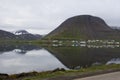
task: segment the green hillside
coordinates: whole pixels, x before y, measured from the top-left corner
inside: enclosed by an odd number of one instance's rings
[[[87,15],[79,15],[81,16],[76,16],[68,19],[65,21],[58,27],[46,36],[44,39],[118,39],[120,34],[120,32],[117,30],[111,28],[106,24],[104,20],[98,17]]]

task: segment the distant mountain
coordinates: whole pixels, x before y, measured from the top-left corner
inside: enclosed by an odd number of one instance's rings
[[[3,40],[7,39],[5,40],[11,39],[15,39],[16,36],[12,33],[7,31],[1,30],[0,31],[0,41],[1,39]]]
[[[0,31],[0,40],[34,40],[41,39],[43,37],[41,35],[37,34],[32,34],[28,32],[25,30],[19,30],[12,33],[7,31],[1,30]]]
[[[43,37],[41,35],[31,34],[20,34],[22,35],[17,35],[16,38],[20,40],[34,40],[41,39]]]
[[[111,26],[111,28],[116,30],[120,30],[120,27],[116,26]]]
[[[20,35],[27,34],[31,34],[25,30],[17,30],[19,31],[12,32],[16,35]]]
[[[120,32],[117,30],[113,29],[106,24],[104,20],[98,17],[93,16],[89,15],[82,15],[78,16],[72,17],[63,22],[62,24],[46,36],[45,39],[113,39],[120,38]]]
[[[32,34],[25,30],[17,30],[19,31],[15,31],[14,33],[17,37],[15,38],[22,40],[32,40],[41,39],[42,37],[42,35],[36,34]]]

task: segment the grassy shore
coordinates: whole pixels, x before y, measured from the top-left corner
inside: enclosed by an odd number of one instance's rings
[[[10,75],[6,76],[2,76],[1,74],[0,79],[1,80],[71,80],[75,78],[84,77],[90,76],[94,75],[107,73],[109,72],[120,71],[120,64],[111,64],[113,65],[108,65],[94,66],[87,68],[83,68],[79,70],[66,70],[62,69],[58,70],[60,69],[57,70],[44,72],[35,72],[35,71],[33,72],[25,73]]]

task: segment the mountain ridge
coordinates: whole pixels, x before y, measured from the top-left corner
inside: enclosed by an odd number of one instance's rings
[[[45,38],[48,39],[107,39],[118,38],[120,33],[120,32],[119,32],[114,29],[113,29],[107,25],[105,21],[101,18],[95,16],[87,15],[78,15],[80,16],[76,16],[69,18],[66,20],[59,26],[54,30],[48,34]],[[116,34],[116,38],[115,36]]]
[[[42,37],[42,35],[37,34],[33,34],[28,32],[25,30],[21,30],[11,33],[13,32],[4,31],[6,30],[0,30],[0,40],[35,40],[43,38]]]

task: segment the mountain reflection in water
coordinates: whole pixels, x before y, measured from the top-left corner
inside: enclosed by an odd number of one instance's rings
[[[96,48],[80,47],[50,47],[52,48],[47,48],[48,51],[57,57],[57,59],[58,59],[66,66],[71,69],[76,69],[82,67],[89,67],[93,65],[95,65],[108,64],[106,63],[112,59],[119,58],[120,58],[120,49],[118,48]],[[116,62],[114,61],[115,62],[111,64],[113,64]]]
[[[120,51],[119,47],[115,48],[108,48],[110,47],[104,48],[106,47],[101,48],[97,47],[98,48],[92,47],[79,47],[72,46],[66,47],[53,47],[51,46],[43,48],[39,46],[33,45],[28,45],[23,44],[25,45],[0,45],[0,65],[1,63],[0,69],[0,73],[6,73],[11,74],[24,72],[35,71],[44,71],[53,70],[57,68],[74,69],[78,69],[82,67],[89,67],[94,65],[98,65],[107,64],[105,65],[112,64],[120,64]]]
[[[0,69],[0,73],[4,73],[13,74],[24,72],[37,71],[41,71],[39,72],[44,71],[53,70],[57,68],[63,68],[68,69],[55,57],[53,56],[55,55],[50,54],[47,50],[38,46],[28,45],[10,45],[8,46],[4,45],[4,48],[3,46],[3,44],[0,48],[1,48],[0,53],[1,53],[0,56],[0,65],[1,63]],[[4,49],[3,51],[2,48]]]

